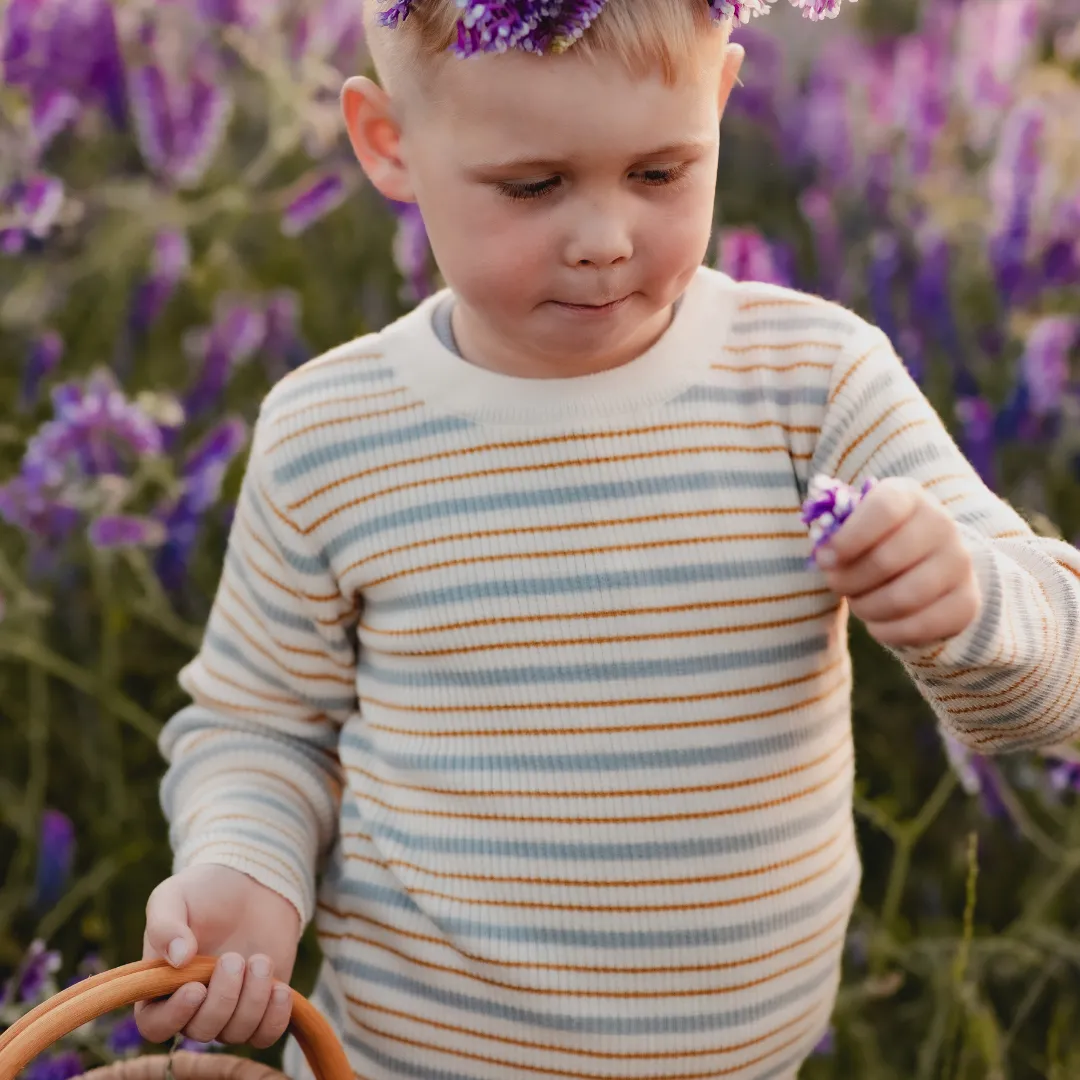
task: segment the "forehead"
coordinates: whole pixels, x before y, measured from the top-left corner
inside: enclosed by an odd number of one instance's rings
[[[572,54],[539,57],[521,52],[444,61],[428,88],[429,116],[452,142],[456,153],[466,159],[478,156],[501,160],[523,157],[534,160],[593,155],[602,151],[634,154],[656,146],[715,139],[718,122],[718,91],[723,49],[704,45],[676,82],[667,83],[657,74],[637,75],[616,60]]]

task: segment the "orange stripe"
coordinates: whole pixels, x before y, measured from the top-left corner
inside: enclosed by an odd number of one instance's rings
[[[663,731],[685,731],[707,727],[727,726],[771,718],[799,711],[811,705],[819,704],[840,690],[850,690],[850,680],[845,676],[820,694],[772,709],[726,717],[680,722],[667,721],[638,725],[597,726],[545,729],[467,729],[426,731],[421,729],[408,729],[369,721],[366,725],[368,729],[424,739],[466,737],[523,737],[552,736],[561,738],[571,735],[620,734],[634,732]],[[839,666],[841,660],[818,674],[823,675]]]
[[[772,603],[785,603],[790,601],[830,595],[830,590],[822,588],[769,596],[627,609],[611,609],[593,612],[577,612],[542,614],[532,613],[526,615],[478,619],[418,628],[382,629],[361,621],[360,630],[385,636],[409,636],[466,629],[551,621],[568,621],[688,612],[753,606]]]
[[[316,603],[327,603],[342,599],[340,592],[322,595],[308,593],[296,590],[279,581],[253,561],[246,551],[241,550],[239,554],[246,565],[265,581],[291,597]]]
[[[859,446],[893,414],[906,406],[917,402],[916,397],[908,397],[895,402],[889,406],[883,414],[868,428],[863,431],[846,449],[839,459],[834,470],[836,475],[842,475],[843,465],[854,450]]]
[[[787,619],[733,626],[723,626],[653,634],[619,635],[564,639],[517,641],[503,641],[448,649],[407,651],[382,649],[369,644],[364,647],[366,653],[388,656],[407,657],[437,657],[453,655],[469,655],[486,652],[511,650],[520,648],[535,649],[582,645],[594,645],[665,640],[669,641],[789,628],[798,625],[823,619],[840,610],[838,605],[826,609]]]
[[[874,449],[865,459],[862,466],[855,472],[860,472],[866,469],[870,462],[874,460],[884,447],[888,445],[892,440],[917,428],[930,425],[931,421],[927,418],[922,418],[903,424],[892,432],[880,443]]]
[[[512,552],[466,557],[410,567],[364,583],[363,588],[367,589],[416,574],[464,566],[481,565],[519,560],[571,559],[575,557],[653,550],[658,548],[696,546],[715,543],[746,542],[762,542],[784,540],[807,541],[807,534],[805,528],[793,531],[768,533],[723,534],[711,536],[672,538],[639,542],[533,552]]]
[[[195,703],[210,710],[219,709],[229,713],[235,713],[258,716],[266,719],[268,710],[265,708],[247,706],[227,701],[216,697],[200,689],[197,685],[193,685],[191,696]],[[322,714],[309,714],[298,718],[303,722],[320,722],[327,718]]]
[[[869,358],[882,347],[881,342],[873,347],[866,353],[855,361],[853,363],[844,374],[828,398],[827,407],[832,405],[849,380]]]
[[[285,861],[272,852],[266,851],[260,848],[260,854],[274,860],[282,869],[277,868],[252,855],[245,847],[242,852],[242,858],[272,873],[289,878],[303,895],[307,890],[307,884],[298,876],[293,868]],[[197,856],[214,847],[223,847],[227,850],[234,851],[236,846],[231,840],[208,840],[183,857],[189,866]]]
[[[728,690],[703,692],[689,695],[673,695],[654,698],[551,702],[526,702],[501,704],[465,704],[450,706],[425,706],[412,703],[392,703],[363,694],[362,701],[392,711],[429,714],[442,714],[456,712],[506,712],[547,711],[689,703],[693,702],[728,699],[788,688],[816,679],[844,662],[841,658],[821,671],[814,671],[785,680],[749,688],[736,688]],[[424,737],[437,737],[440,732],[423,732]],[[379,729],[382,725],[367,723],[369,728]],[[602,729],[606,731],[619,731],[615,727]],[[561,736],[573,732],[569,731],[560,731]],[[522,735],[523,731],[517,730],[515,734]],[[633,728],[626,730],[645,730]]]
[[[766,350],[771,351],[788,351],[796,349],[819,348],[842,350],[846,345],[842,342],[803,341],[792,343],[758,343],[741,346],[723,346],[724,353],[743,354],[754,351]],[[830,369],[832,365],[821,365]]]
[[[576,800],[629,798],[663,798],[687,795],[706,794],[737,790],[794,776],[824,763],[851,742],[850,733],[845,732],[842,738],[829,750],[813,759],[780,771],[711,784],[674,787],[636,789],[567,791],[559,790],[481,789],[449,789],[388,780],[370,771],[357,766],[348,766],[346,772],[365,777],[385,789],[420,792],[455,799],[475,799],[498,798],[519,799],[525,796],[531,799]],[[365,794],[360,797],[374,798]]]
[[[376,560],[423,547],[466,540],[471,541],[487,538],[568,532],[614,526],[624,526],[659,523],[669,521],[737,515],[782,515],[796,517],[799,511],[795,506],[785,507],[748,508],[728,507],[637,516],[626,518],[594,520],[475,531],[434,536],[401,545],[363,557],[345,567],[338,576],[341,580],[361,566]]]
[[[236,689],[252,697],[272,703],[295,707],[299,704],[299,698],[280,694],[268,693],[257,688],[237,681],[217,671],[215,667],[211,666],[205,654],[201,658],[202,669],[216,681]]]
[[[848,912],[842,911],[810,934],[755,956],[709,964],[633,967],[620,967],[548,963],[532,959],[516,961],[498,957],[485,957],[465,951],[449,940],[419,933],[385,923],[361,912],[344,912],[322,901],[317,901],[317,909],[340,921],[359,922],[383,930],[394,937],[418,941],[449,950],[463,959],[483,966],[532,972],[545,971],[591,975],[647,975],[700,974],[731,970],[759,964],[800,948],[819,939],[840,922],[847,924]],[[520,983],[502,983],[474,973],[419,959],[389,944],[368,938],[351,931],[335,932],[319,929],[318,936],[336,940],[351,940],[372,945],[417,965],[458,975],[464,978],[509,989],[520,989]],[[538,989],[530,989],[529,993],[543,993]]]
[[[196,816],[201,831],[207,829],[210,825],[223,822],[238,821],[252,822],[264,828],[266,827],[266,819],[246,814],[233,813],[213,816],[208,818],[199,812]],[[310,839],[286,827],[279,821],[275,820],[274,829],[288,835],[297,846],[298,850],[304,850]]]
[[[620,1054],[591,1052],[579,1049],[538,1044],[434,1021],[346,994],[349,1004],[370,1010],[395,1016],[427,1027],[456,1032],[472,1037],[520,1047],[576,1056],[601,1057],[608,1060],[647,1060],[691,1056],[685,1052],[672,1054]],[[611,1080],[610,1075],[574,1072],[522,1064],[518,1062],[451,1049],[389,1033],[359,1020],[350,1010],[350,1020],[362,1028],[394,1042],[505,1067],[511,1076],[521,1071],[546,1073],[578,1080]],[[768,1060],[806,1037],[817,1024],[811,1024],[800,1029],[795,1036],[754,1059],[719,1070],[713,1069],[705,1073],[691,1074],[682,1073],[668,1078],[653,1076],[648,1080],[706,1080],[739,1072]],[[709,1056],[722,1053],[732,1053],[762,1043],[779,1033],[789,1030],[821,1007],[819,1003],[781,1027],[745,1043],[697,1052],[692,1056]]]
[[[255,529],[253,524],[247,515],[237,515],[237,519],[242,525],[249,538],[261,547],[268,556],[275,564],[284,568],[285,564],[279,553],[269,546],[263,538]]]
[[[571,817],[527,815],[469,813],[398,806],[350,787],[353,797],[400,815],[460,821],[488,821],[518,824],[525,823],[583,825],[615,824],[620,825],[707,820],[760,811],[792,803],[824,789],[840,777],[854,759],[850,754],[845,756],[839,767],[822,781],[784,796],[756,803],[710,810],[654,815],[634,815],[607,817]]]
[[[349,416],[326,418],[321,419],[304,427],[296,429],[283,436],[266,448],[266,453],[270,454],[281,446],[297,438],[314,431],[320,431],[333,426],[356,423],[377,417],[391,415],[423,407],[423,402],[418,401],[379,410],[374,410]]]
[[[691,885],[714,884],[756,877],[792,867],[819,854],[849,834],[849,826],[845,825],[823,842],[795,856],[763,866],[716,875],[658,879],[603,880],[597,879],[570,879],[455,873],[434,870],[402,860],[373,858],[349,851],[342,853],[346,861],[366,863],[388,871],[392,868],[406,869],[417,874],[444,880],[479,882],[487,884],[522,884],[532,887],[637,889],[654,887],[667,889]],[[363,832],[345,832],[340,834],[342,840],[357,840],[370,842],[372,838]],[[427,893],[457,902],[464,899],[459,895]],[[410,885],[404,885],[411,896],[421,892]]]
[[[249,646],[273,663],[281,671],[295,678],[316,682],[330,682],[337,686],[355,690],[355,680],[341,678],[337,674],[310,672],[295,669],[286,664],[269,649],[255,640],[245,629],[220,603],[217,609],[217,614],[230,624]]]
[[[274,646],[292,654],[324,659],[345,670],[355,671],[355,660],[338,660],[333,652],[304,648],[288,644],[276,638],[267,631],[267,636]],[[254,611],[247,602],[227,581],[222,581],[221,590],[237,603],[252,619],[257,625],[264,626],[263,620]]]
[[[311,412],[313,408],[317,408],[326,405],[339,405],[347,403],[351,404],[356,402],[372,400],[397,395],[406,392],[407,387],[401,386],[391,389],[359,394],[346,395],[341,397],[334,397],[330,400],[325,402],[318,402],[274,415],[270,420],[268,427],[276,427],[288,420]]]
[[[834,364],[830,362],[801,361],[783,365],[760,364],[752,365],[728,365],[716,363],[710,365],[711,369],[733,373],[755,373],[764,371],[779,372],[787,372],[805,368],[823,370],[832,370]],[[800,429],[801,433],[817,434],[820,429],[812,426],[807,426]],[[746,351],[738,349],[726,348],[725,351],[733,352]]]
[[[809,430],[804,426],[791,426],[775,420],[745,421],[708,420],[676,422],[610,431],[601,431],[469,445],[450,451],[444,451],[387,462],[336,479],[312,491],[302,499],[287,508],[293,510],[339,486],[393,469],[504,450],[515,451],[533,448],[603,441],[676,431],[728,429],[750,431],[772,428],[791,433],[814,433],[814,429]],[[702,450],[715,449],[703,446]],[[620,460],[615,458],[595,460]]]
[[[304,375],[309,375],[315,372],[320,372],[326,368],[345,363],[350,363],[368,360],[384,360],[384,353],[358,353],[332,357],[327,356],[317,357],[282,377],[277,385],[282,386],[297,380]]]
[[[836,306],[821,298],[816,297],[803,299],[793,297],[784,299],[764,299],[745,303],[736,309],[741,312],[763,308],[784,307],[800,307],[811,306],[826,309]]]

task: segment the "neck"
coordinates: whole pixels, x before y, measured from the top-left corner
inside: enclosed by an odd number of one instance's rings
[[[459,299],[451,314],[451,325],[457,346],[463,358],[476,367],[519,378],[542,379],[561,379],[590,375],[620,367],[643,354],[659,340],[671,324],[675,305],[669,305],[641,323],[628,338],[613,343],[611,348],[569,357],[562,353],[548,352],[537,348],[534,343],[504,334],[481,318],[466,304]]]

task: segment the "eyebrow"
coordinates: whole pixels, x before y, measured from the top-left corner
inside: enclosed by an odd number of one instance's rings
[[[548,158],[532,158],[485,162],[472,166],[469,171],[477,174],[490,172],[536,170],[562,170],[572,163],[568,161]],[[633,161],[640,161],[690,156],[704,152],[709,146],[704,140],[690,140],[666,145],[634,156]]]

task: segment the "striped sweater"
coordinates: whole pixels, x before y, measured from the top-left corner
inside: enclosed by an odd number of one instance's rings
[[[470,366],[441,343],[431,324],[437,297],[388,328],[319,357],[277,385],[263,406],[205,645],[181,678],[193,702],[165,726],[163,796],[178,868],[211,861],[242,869],[316,918],[325,960],[314,999],[342,1036],[357,1075],[372,1080],[493,1080],[497,1078],[792,1078],[826,1027],[837,990],[842,944],[861,875],[852,822],[853,760],[846,608],[807,564],[810,541],[798,515],[809,477],[915,476],[951,510],[973,552],[985,603],[975,626],[936,648],[895,651],[949,733],[982,753],[1049,745],[1080,730],[1080,655],[1074,649],[1080,593],[1080,553],[1064,543],[1039,538],[979,481],[881,333],[838,305],[775,287],[741,283],[701,269],[660,343],[622,368],[578,378],[528,381]],[[303,1071],[293,1046],[285,1059],[294,1075]]]

